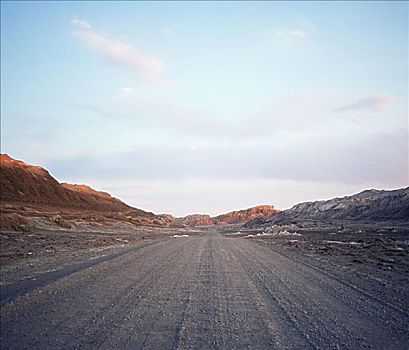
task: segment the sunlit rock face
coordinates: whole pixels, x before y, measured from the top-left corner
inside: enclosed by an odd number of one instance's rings
[[[234,211],[214,217],[210,217],[209,215],[205,215],[199,214],[189,215],[185,217],[175,219],[173,223],[174,226],[188,226],[211,225],[237,224],[241,224],[257,218],[261,219],[266,220],[270,218],[275,214],[280,211],[276,209],[271,205],[261,205],[250,208],[238,211]]]
[[[213,221],[210,215],[196,214],[191,214],[193,215],[188,215],[184,217],[174,219],[172,226],[176,227],[195,226],[208,225],[212,225]]]
[[[54,178],[50,175],[48,171],[41,167],[28,164],[22,161],[16,160],[6,154],[2,154],[0,159],[1,161],[1,173],[0,177],[1,189],[1,200],[4,202],[17,202],[46,205],[54,207],[71,208],[100,211],[123,211],[132,209],[132,208],[116,198],[111,197],[108,193],[97,191],[86,185],[81,185],[61,184]]]
[[[0,227],[15,230],[30,230],[36,228],[43,228],[55,225],[67,229],[74,227],[80,223],[91,223],[98,228],[105,226],[110,227],[114,225],[128,225],[127,229],[132,229],[134,225],[139,226],[166,226],[175,219],[170,215],[159,215],[129,206],[120,200],[105,192],[98,191],[86,185],[59,183],[45,168],[28,164],[22,161],[14,159],[5,153],[0,155],[0,210],[1,214],[0,221]]]
[[[250,220],[256,219],[257,218],[266,219],[279,212],[279,210],[275,209],[273,205],[261,205],[250,208],[246,209],[237,211],[233,211],[228,213],[217,216],[213,219],[216,224],[235,224],[244,223]]]

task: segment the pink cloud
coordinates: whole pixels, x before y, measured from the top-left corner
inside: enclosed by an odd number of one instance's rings
[[[333,110],[339,112],[346,112],[350,111],[363,110],[376,112],[380,112],[385,110],[391,106],[395,102],[394,98],[386,96],[378,96],[374,97],[369,97],[358,100],[350,104],[344,105]]]

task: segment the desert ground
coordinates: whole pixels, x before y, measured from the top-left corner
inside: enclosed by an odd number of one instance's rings
[[[93,349],[97,348],[146,349],[251,349],[284,348],[406,349],[409,342],[409,293],[407,288],[409,276],[409,236],[406,227],[341,226],[322,227],[286,225],[254,230],[231,226],[213,226],[194,228],[157,228],[82,230],[65,229],[25,232],[5,231],[1,233],[1,306],[2,349]]]

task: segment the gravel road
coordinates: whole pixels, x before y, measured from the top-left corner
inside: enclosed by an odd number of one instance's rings
[[[171,238],[135,248],[79,270],[72,271],[26,293],[5,304],[1,309],[1,349],[229,349],[313,349],[317,348],[328,349],[407,349],[409,342],[409,313],[404,307],[383,300],[366,290],[356,286],[339,276],[332,275],[303,261],[302,257],[296,259],[247,239],[225,237],[216,231],[209,231],[201,236]]]

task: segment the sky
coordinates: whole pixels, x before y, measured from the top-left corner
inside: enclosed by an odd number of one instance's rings
[[[196,213],[216,214],[261,204],[271,204],[280,209],[286,209],[299,202],[352,194],[368,188],[390,189],[408,186],[408,2],[398,2],[100,2],[13,2],[1,1],[1,151],[29,163],[45,166],[60,182],[84,183],[118,197],[133,206],[158,213],[170,213],[178,216]]]

